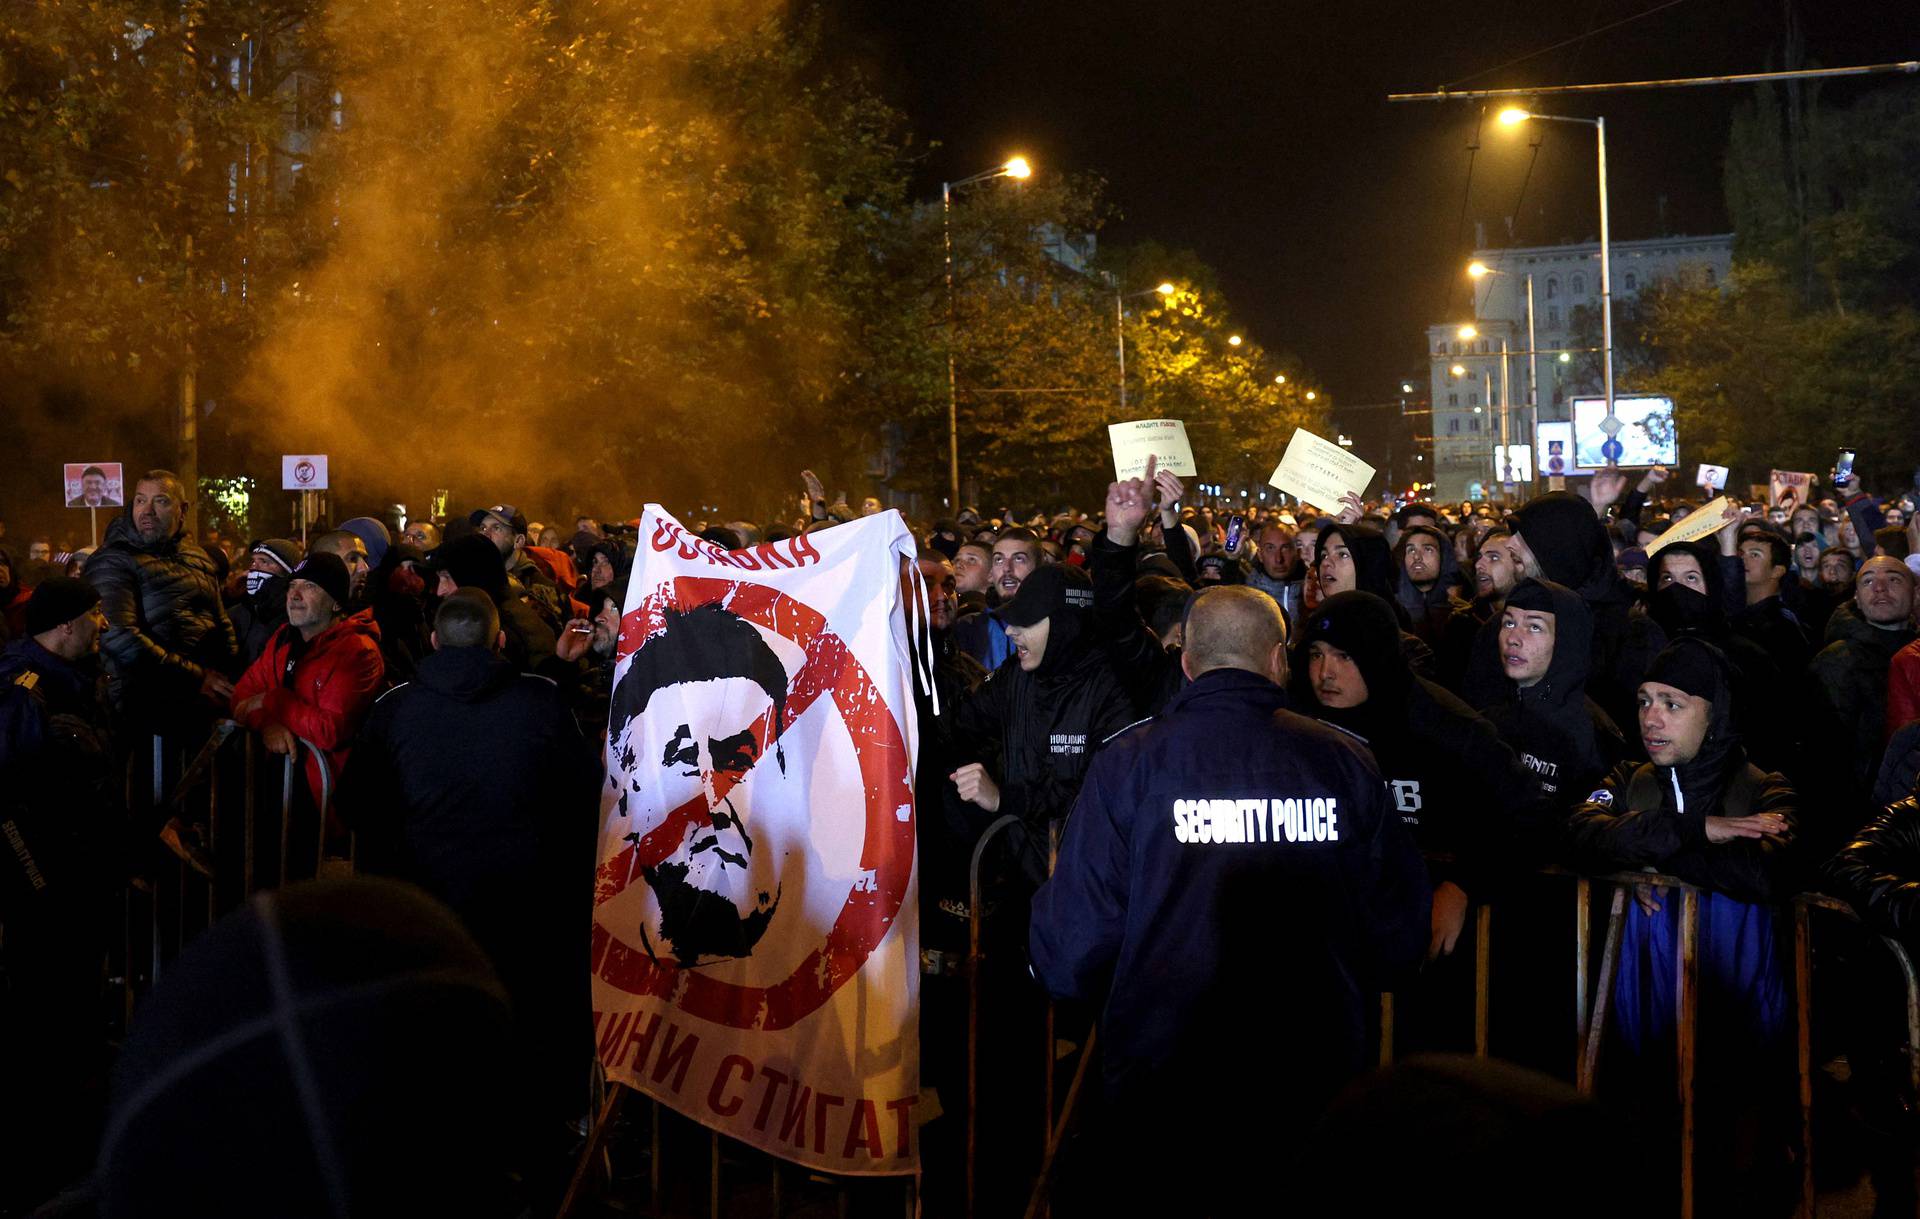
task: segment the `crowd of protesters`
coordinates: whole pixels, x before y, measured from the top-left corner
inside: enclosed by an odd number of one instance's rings
[[[1087,1007],[1111,1033],[1103,1072],[1113,1133],[1219,1090],[1247,1044],[1225,1033],[1269,987],[1290,991],[1262,1081],[1296,1089],[1285,1120],[1308,1123],[1362,1067],[1366,994],[1399,994],[1402,1048],[1471,1049],[1469,910],[1493,902],[1558,921],[1529,881],[1543,865],[1668,874],[1701,889],[1702,1187],[1714,1209],[1766,1215],[1792,1199],[1790,1021],[1779,903],[1811,887],[1853,900],[1869,927],[1920,944],[1920,653],[1914,608],[1920,525],[1911,493],[1876,498],[1849,474],[1813,503],[1730,508],[1703,540],[1651,545],[1700,505],[1655,469],[1638,478],[1616,470],[1512,506],[1347,501],[1330,509],[1197,504],[1169,473],[1116,483],[1096,511],[965,510],[914,525],[938,698],[922,697],[918,790],[927,1083],[958,1109],[954,973],[966,946],[973,847],[997,817],[1017,818],[989,875],[990,931],[1012,1014],[1036,1012],[1046,993]],[[587,1097],[587,936],[602,750],[634,540],[632,522],[543,524],[504,501],[431,522],[355,517],[300,541],[198,533],[187,490],[166,470],[149,471],[90,552],[32,540],[18,562],[0,530],[1,1075],[47,1108],[7,1105],[8,1213],[93,1169],[88,1204],[134,1214],[156,1168],[126,1132],[167,1110],[167,1064],[227,1029],[190,1020],[159,1044],[135,1036],[104,1083],[102,958],[118,927],[114,896],[171,856],[210,870],[204,824],[128,795],[129,762],[186,757],[228,720],[303,764],[303,802],[337,840],[354,832],[360,873],[412,882],[452,913],[427,929],[408,895],[365,895],[358,915],[326,895],[246,912],[270,943],[391,906],[466,973],[459,1003],[510,1022],[497,1044],[515,1120],[511,1151],[462,1164],[515,1175],[535,1198],[578,1135]],[[1614,988],[1623,1092],[1669,1097],[1678,903],[1639,887]],[[1339,794],[1343,831],[1325,808],[1286,829],[1341,842],[1341,856],[1272,868],[1249,854],[1169,854],[1162,841],[1166,797],[1179,842],[1249,845],[1212,807],[1300,787]],[[1883,1213],[1914,1213],[1912,1104],[1864,1025],[1826,1048],[1855,1060],[1857,1086],[1893,1092],[1872,1165]],[[1572,1057],[1543,982],[1497,998],[1495,1053],[1569,1075]],[[853,509],[807,474],[790,519],[685,523],[731,551],[882,512],[876,497]],[[1522,933],[1555,989],[1573,945]],[[220,986],[255,960],[224,924],[193,951],[239,953]],[[1260,1105],[1237,1105],[1227,1146],[1257,1148]],[[373,1140],[338,1116],[315,1146]],[[315,987],[351,985],[362,962],[313,973]],[[106,1113],[98,1159],[73,1150]],[[177,980],[152,1005],[183,1021]],[[214,1092],[176,1102],[204,1118]],[[391,967],[417,979],[424,955]]]

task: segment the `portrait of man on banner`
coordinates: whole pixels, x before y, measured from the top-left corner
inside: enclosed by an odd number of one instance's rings
[[[651,785],[628,781],[620,797],[636,840],[677,814],[685,817],[677,846],[663,860],[643,868],[642,879],[653,895],[650,924],[640,927],[641,942],[654,958],[671,958],[683,966],[750,956],[779,906],[780,886],[770,857],[755,854],[755,828],[748,822],[755,792],[784,779],[787,767],[779,740],[787,725],[787,670],[757,628],[716,602],[663,614],[664,628],[639,648],[613,693],[608,737],[622,774],[653,768],[659,780]]]

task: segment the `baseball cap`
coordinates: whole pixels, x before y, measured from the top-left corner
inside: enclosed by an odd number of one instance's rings
[[[515,534],[524,534],[528,532],[528,523],[526,518],[515,506],[508,504],[497,504],[490,507],[472,510],[468,517],[468,523],[472,526],[478,527],[490,516],[495,518],[510,528]]]
[[[1093,607],[1093,592],[1090,578],[1081,568],[1067,564],[1050,564],[1041,567],[1027,576],[1013,598],[997,611],[1002,623],[1017,627],[1030,627],[1042,620],[1067,611],[1090,612]]]

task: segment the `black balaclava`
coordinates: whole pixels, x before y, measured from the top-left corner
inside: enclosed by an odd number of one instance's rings
[[[1414,676],[1401,649],[1399,620],[1392,605],[1385,599],[1368,591],[1341,592],[1322,603],[1307,619],[1291,663],[1295,696],[1316,716],[1369,739],[1398,718]],[[1355,708],[1336,709],[1323,706],[1308,674],[1308,659],[1313,642],[1324,641],[1353,658],[1368,688],[1368,701]]]
[[[1648,574],[1651,591],[1648,596],[1649,613],[1671,639],[1691,633],[1714,641],[1724,637],[1728,630],[1723,600],[1723,578],[1717,552],[1699,543],[1676,542],[1662,549],[1650,562]],[[1705,593],[1677,582],[1658,588],[1660,570],[1669,554],[1685,554],[1698,561],[1706,588]]]
[[[1709,728],[1696,757],[1675,767],[1659,767],[1666,784],[1677,784],[1685,811],[1700,815],[1718,815],[1724,790],[1735,771],[1747,761],[1734,723],[1729,663],[1721,650],[1699,637],[1682,637],[1655,657],[1642,682],[1669,685],[1688,694],[1710,700]]]
[[[1565,586],[1591,601],[1618,579],[1606,531],[1587,500],[1571,492],[1549,492],[1522,505],[1513,515],[1513,526],[1538,560],[1543,576]]]
[[[1584,699],[1592,662],[1592,614],[1584,602],[1572,590],[1551,581],[1524,579],[1517,584],[1505,600],[1506,608],[1555,614],[1555,647],[1547,674],[1534,686],[1517,692],[1523,701],[1538,698],[1557,703]]]

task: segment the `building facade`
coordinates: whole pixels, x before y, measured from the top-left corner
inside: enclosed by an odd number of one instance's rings
[[[1498,497],[1505,473],[1497,446],[1530,447],[1536,406],[1538,421],[1567,420],[1573,396],[1602,392],[1597,360],[1580,359],[1597,340],[1598,326],[1587,324],[1600,308],[1599,245],[1595,243],[1477,250],[1472,257],[1492,271],[1475,283],[1473,317],[1428,326],[1426,342],[1430,365],[1435,499],[1455,501]],[[1612,242],[1611,251],[1612,294],[1617,322],[1623,305],[1653,285],[1670,279],[1724,286],[1730,271],[1733,236],[1727,234]],[[1528,347],[1529,282],[1535,347]],[[1530,370],[1538,374],[1537,402],[1529,392]]]

